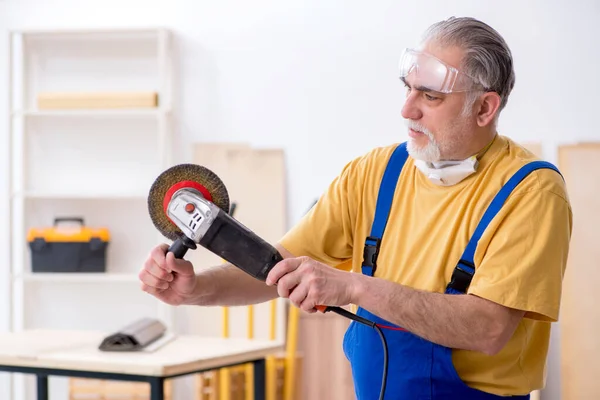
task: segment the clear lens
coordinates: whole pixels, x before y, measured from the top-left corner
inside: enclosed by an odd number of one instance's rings
[[[412,87],[444,93],[449,93],[453,91],[458,91],[458,88],[454,87],[458,73],[456,69],[447,65],[440,60],[426,53],[417,51],[410,49],[406,49],[402,54],[399,65],[400,73],[400,77],[408,81]]]

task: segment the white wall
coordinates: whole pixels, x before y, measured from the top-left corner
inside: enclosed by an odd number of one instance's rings
[[[122,26],[164,26],[173,30],[177,38],[178,77],[181,84],[176,117],[183,157],[188,157],[184,143],[191,141],[246,141],[256,146],[283,147],[288,155],[290,221],[295,223],[347,161],[372,147],[402,140],[406,138],[400,113],[404,91],[397,78],[397,60],[402,48],[413,45],[423,30],[434,21],[453,15],[469,15],[483,19],[501,32],[511,47],[515,60],[517,83],[500,123],[500,132],[521,141],[542,141],[548,160],[554,161],[556,144],[584,140],[600,140],[600,133],[593,122],[600,85],[597,72],[600,61],[599,28],[600,6],[593,0],[571,2],[552,0],[485,2],[474,0],[452,1],[386,1],[368,2],[356,0],[305,1],[202,1],[194,0],[150,1],[0,0],[0,61],[7,55],[6,32],[7,28],[62,28]],[[8,231],[5,223],[0,225],[0,329],[8,329],[8,257]],[[1,95],[0,103],[0,192],[8,193],[7,158],[7,95]],[[558,330],[554,331],[545,400],[558,399]],[[7,198],[0,195],[0,222],[8,219]],[[0,88],[8,81],[6,62],[0,62]]]

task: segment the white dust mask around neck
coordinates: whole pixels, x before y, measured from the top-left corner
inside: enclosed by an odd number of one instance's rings
[[[461,161],[443,161],[431,163],[421,160],[415,160],[415,166],[433,183],[442,186],[450,186],[455,185],[474,173],[475,173],[479,163],[476,156],[472,156],[465,160]]]

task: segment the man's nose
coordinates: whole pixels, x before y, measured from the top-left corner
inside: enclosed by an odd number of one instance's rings
[[[406,98],[404,105],[401,110],[401,114],[404,119],[418,120],[422,118],[422,113],[418,105],[415,93],[410,93]]]

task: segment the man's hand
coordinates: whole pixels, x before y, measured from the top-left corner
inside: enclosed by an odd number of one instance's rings
[[[319,305],[334,306],[343,306],[351,303],[356,293],[356,286],[353,274],[335,269],[312,259],[308,257],[287,258],[277,264],[269,273],[266,280],[267,285],[277,285],[277,291],[280,297],[289,298],[291,302],[299,308],[310,313],[316,312],[315,306]]]
[[[175,259],[173,253],[167,253],[168,244],[162,244],[153,248],[139,273],[140,285],[142,290],[170,305],[233,306],[262,303],[277,297],[276,289],[253,277],[229,263],[225,263],[215,266],[203,269],[196,274],[192,263],[183,259]],[[275,246],[285,259],[294,256],[279,245]]]
[[[168,304],[173,305],[179,305],[189,303],[194,296],[194,292],[197,285],[197,281],[192,264],[188,261],[180,259],[176,259],[171,252],[167,253],[168,245],[163,244],[156,247],[152,250],[139,274],[139,278],[141,282],[141,289]]]

